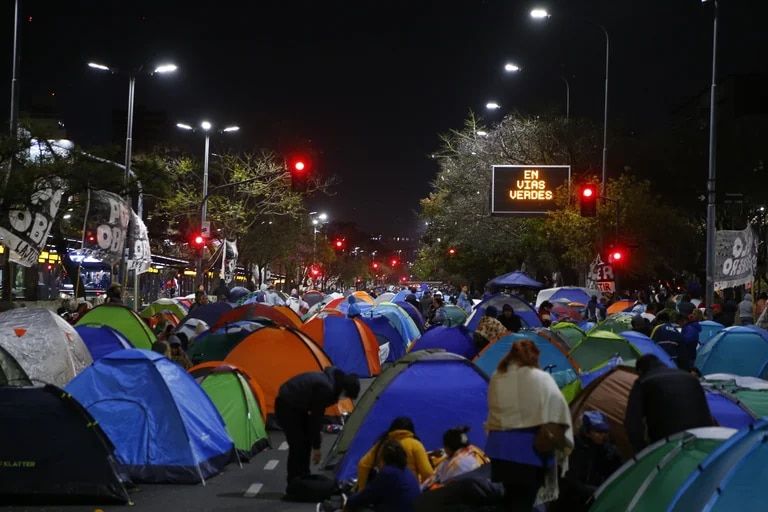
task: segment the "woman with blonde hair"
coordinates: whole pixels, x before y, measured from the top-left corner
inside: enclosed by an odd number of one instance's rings
[[[513,344],[509,352],[500,362],[490,381],[488,395],[489,411],[486,427],[489,433],[485,453],[491,460],[491,472],[492,480],[503,484],[505,491],[504,503],[506,510],[531,510],[548,471],[557,469],[556,459],[564,461],[573,444],[572,424],[568,404],[550,374],[539,369],[539,350],[533,341],[523,339]]]

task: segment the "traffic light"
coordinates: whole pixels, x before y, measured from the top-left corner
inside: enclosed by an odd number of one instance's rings
[[[338,238],[334,240],[333,244],[333,248],[338,251],[343,251],[345,247],[346,241],[344,238]]]
[[[313,265],[310,270],[310,274],[311,274],[313,278],[317,278],[321,274],[321,270],[315,265]]]
[[[582,187],[579,193],[579,203],[581,216],[586,217],[595,217],[597,214],[598,191],[596,185],[588,184]]]
[[[374,270],[378,270],[379,268],[379,264],[378,262],[374,262],[372,263],[372,267]]]
[[[398,260],[393,258],[390,262],[391,263],[391,267],[395,267],[398,263]]]
[[[294,156],[289,159],[287,163],[288,168],[291,178],[291,183],[293,191],[306,191],[308,180],[312,167],[310,159],[302,155],[303,156]]]
[[[452,247],[448,249],[448,253],[450,256],[454,256],[456,253],[457,252],[455,248],[453,247]]]
[[[622,248],[612,248],[609,253],[608,258],[609,263],[615,266],[620,266],[626,263],[628,255],[626,251]]]

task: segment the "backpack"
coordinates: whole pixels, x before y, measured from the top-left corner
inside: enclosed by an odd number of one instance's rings
[[[338,492],[338,488],[334,480],[324,475],[316,474],[312,474],[295,478],[288,483],[286,490],[286,501],[313,503],[321,502],[329,498]]]

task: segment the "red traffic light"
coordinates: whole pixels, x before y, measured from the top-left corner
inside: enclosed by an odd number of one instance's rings
[[[194,236],[193,241],[194,245],[199,246],[203,246],[205,242],[205,238],[200,234],[198,234]]]
[[[379,264],[377,262],[373,262],[372,264],[372,268],[375,270],[377,270],[379,268]]]
[[[452,247],[448,249],[448,254],[452,256],[456,254],[456,249]]]
[[[616,265],[620,265],[626,262],[628,257],[627,253],[623,249],[619,248],[613,248],[609,253],[608,257],[609,263]]]
[[[295,171],[303,171],[305,168],[305,163],[301,160],[295,161],[293,167]]]
[[[312,276],[315,277],[319,276],[320,274],[320,269],[316,267],[313,266],[310,271]]]
[[[579,196],[580,215],[586,217],[595,217],[597,214],[597,206],[598,192],[597,187],[591,184],[587,184],[582,187]]]
[[[396,259],[392,259],[391,262],[390,261],[392,267],[396,266],[398,262],[398,260]]]
[[[590,186],[588,186],[583,188],[582,192],[582,196],[587,199],[592,197],[596,194],[595,193],[594,189]]]
[[[333,243],[334,248],[337,250],[341,250],[344,248],[345,244],[345,240],[343,239],[336,239]]]

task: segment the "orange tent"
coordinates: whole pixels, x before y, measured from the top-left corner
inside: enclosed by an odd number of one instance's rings
[[[323,308],[323,310],[335,310],[339,305],[347,300],[345,297],[341,297],[332,300],[326,304]]]
[[[259,318],[265,318],[279,325],[292,327],[296,327],[294,320],[275,307],[260,303],[252,303],[250,304],[242,305],[224,313],[209,330],[214,331],[228,324],[243,321],[258,321]]]
[[[223,362],[239,367],[258,383],[264,392],[266,413],[270,414],[274,413],[274,406],[278,391],[281,385],[292,377],[307,372],[320,371],[332,365],[330,359],[307,335],[298,330],[282,326],[267,326],[252,333],[232,349]],[[325,411],[327,415],[338,416],[342,412],[351,412],[353,408],[352,402],[346,399]]]
[[[371,295],[364,291],[355,291],[352,295],[356,297],[358,299],[369,304],[375,304],[375,300]]]
[[[167,311],[162,311],[155,314],[148,318],[145,318],[145,321],[153,330],[163,323],[169,323],[175,327],[179,325],[180,319],[176,315],[171,312]]]
[[[288,306],[279,306],[273,306],[275,310],[281,313],[292,322],[291,326],[297,328],[297,329],[301,327],[303,323],[300,316]]]
[[[607,314],[609,315],[617,313],[623,312],[629,309],[635,304],[635,300],[624,299],[616,301],[607,308]]]
[[[194,366],[187,370],[194,378],[200,375],[206,375],[223,367],[227,367],[239,372],[244,376],[258,403],[262,418],[266,423],[266,400],[264,392],[259,384],[244,370],[232,364],[219,361],[208,361]]]
[[[346,372],[354,374],[360,377],[372,377],[378,375],[381,371],[379,356],[379,346],[376,336],[366,324],[359,318],[351,318],[335,315],[317,316],[302,326],[302,331],[309,335],[325,352],[330,358],[334,365]]]

